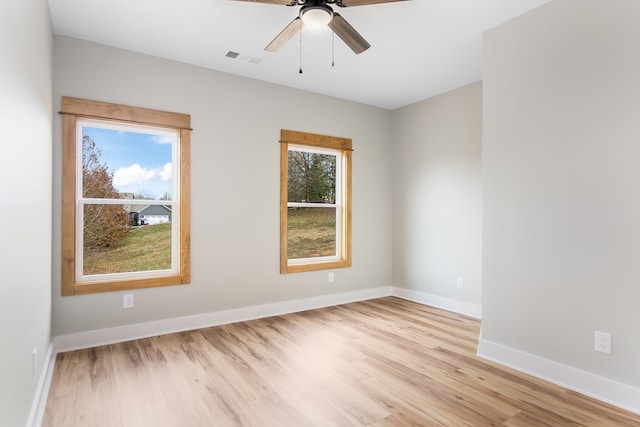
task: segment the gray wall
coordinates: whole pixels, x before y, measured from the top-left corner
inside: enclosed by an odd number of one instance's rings
[[[135,309],[122,310],[122,292],[65,297],[60,296],[60,251],[53,251],[53,333],[58,335],[221,310],[391,285],[391,210],[390,111],[296,90],[69,38],[56,36],[54,40],[54,108],[59,109],[61,96],[72,96],[192,114],[192,130],[191,285],[135,290]],[[353,138],[353,268],[335,270],[335,283],[329,284],[326,271],[279,275],[279,137],[281,128]],[[60,246],[60,117],[54,117],[54,249]]]
[[[482,203],[481,174],[482,133],[482,84],[478,82],[394,111],[393,117],[393,282],[395,286],[478,305],[481,297],[481,223]],[[456,282],[459,276],[464,278],[464,287],[459,289]]]
[[[483,339],[634,386],[640,386],[640,308],[640,188],[640,48],[640,3],[636,0],[556,0],[485,33],[483,177],[484,206],[483,247]],[[613,333],[613,354],[609,356],[594,352],[594,330]]]
[[[0,287],[0,336],[2,340],[0,356],[0,426],[25,426],[43,368],[43,364],[50,342],[51,284],[51,144],[52,109],[51,93],[52,47],[52,33],[47,2],[43,0],[23,0],[18,2],[0,2],[0,118],[3,130],[0,154],[1,199],[0,220],[2,227],[1,260],[2,280]],[[35,376],[32,371],[32,353],[35,347],[37,352]]]

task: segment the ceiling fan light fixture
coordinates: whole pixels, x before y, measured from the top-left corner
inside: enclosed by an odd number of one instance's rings
[[[313,28],[321,28],[326,26],[330,23],[333,18],[333,10],[329,6],[325,5],[312,5],[304,7],[300,10],[300,18],[306,26]]]

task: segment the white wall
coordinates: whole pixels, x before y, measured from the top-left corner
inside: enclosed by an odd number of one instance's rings
[[[485,33],[483,177],[484,208],[482,339],[627,385],[640,387],[640,161],[640,3],[636,0],[556,0]],[[594,330],[613,334],[613,354],[609,356],[594,351]]]
[[[367,289],[391,285],[391,215],[390,112],[380,109],[296,90],[56,35],[54,42],[54,106],[59,109],[61,96],[72,96],[192,114],[192,130],[191,284],[135,291],[135,309],[122,310],[122,292],[60,297],[60,251],[54,251],[53,324],[54,336],[189,315]],[[281,128],[353,138],[353,268],[335,270],[335,283],[328,284],[326,271],[279,275],[279,137]],[[60,117],[54,119],[54,248],[60,245]]]
[[[0,426],[25,426],[43,370],[44,362],[50,343],[51,283],[51,141],[52,116],[51,87],[52,53],[52,32],[46,0],[23,0],[0,2],[0,120],[3,129],[0,147],[0,175],[2,182],[0,189],[2,236],[1,242],[0,327],[1,347],[0,358]],[[32,364],[32,350],[37,348],[37,364],[34,376]]]
[[[425,294],[427,303],[437,303],[444,298],[457,309],[455,300],[479,307],[481,296],[481,231],[482,197],[481,174],[482,130],[482,84],[478,82],[400,109],[393,112],[393,282],[395,286]],[[457,277],[463,277],[463,289],[457,288]]]

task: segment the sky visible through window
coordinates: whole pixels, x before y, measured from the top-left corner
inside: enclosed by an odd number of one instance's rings
[[[106,164],[109,172],[113,174],[113,184],[120,193],[133,193],[136,197],[141,196],[148,198],[158,199],[167,194],[172,194],[172,146],[176,141],[175,135],[169,133],[163,134],[144,133],[88,126],[83,126],[83,135],[88,135],[95,143],[100,152],[101,163]]]

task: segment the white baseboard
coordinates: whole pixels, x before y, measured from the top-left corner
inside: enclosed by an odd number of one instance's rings
[[[439,308],[480,319],[482,306],[400,287],[381,287],[370,289],[253,306],[110,328],[83,332],[53,337],[53,343],[48,352],[46,364],[47,368],[43,372],[27,426],[36,427],[40,425],[43,416],[55,361],[55,353],[133,340],[148,337],[291,313],[377,298],[391,295],[422,304]],[[611,380],[527,353],[479,338],[478,356],[501,364],[630,411],[640,414],[640,389]]]
[[[481,319],[481,306],[476,304],[469,303],[440,296],[413,290],[399,287],[392,287],[392,295],[418,303],[454,312],[478,319]]]
[[[477,352],[478,356],[498,363],[583,394],[635,413],[640,415],[640,388],[635,387],[602,377],[528,353],[499,344],[480,338]]]
[[[63,335],[54,337],[54,349],[56,353],[99,346],[166,334],[191,330],[291,313],[387,296],[391,296],[391,287],[380,287],[365,290],[334,294],[253,306],[148,322]]]
[[[34,396],[34,398],[27,422],[27,427],[39,427],[42,422],[47,401],[50,386],[55,364],[55,356],[53,342],[49,346],[43,362],[43,367]]]

